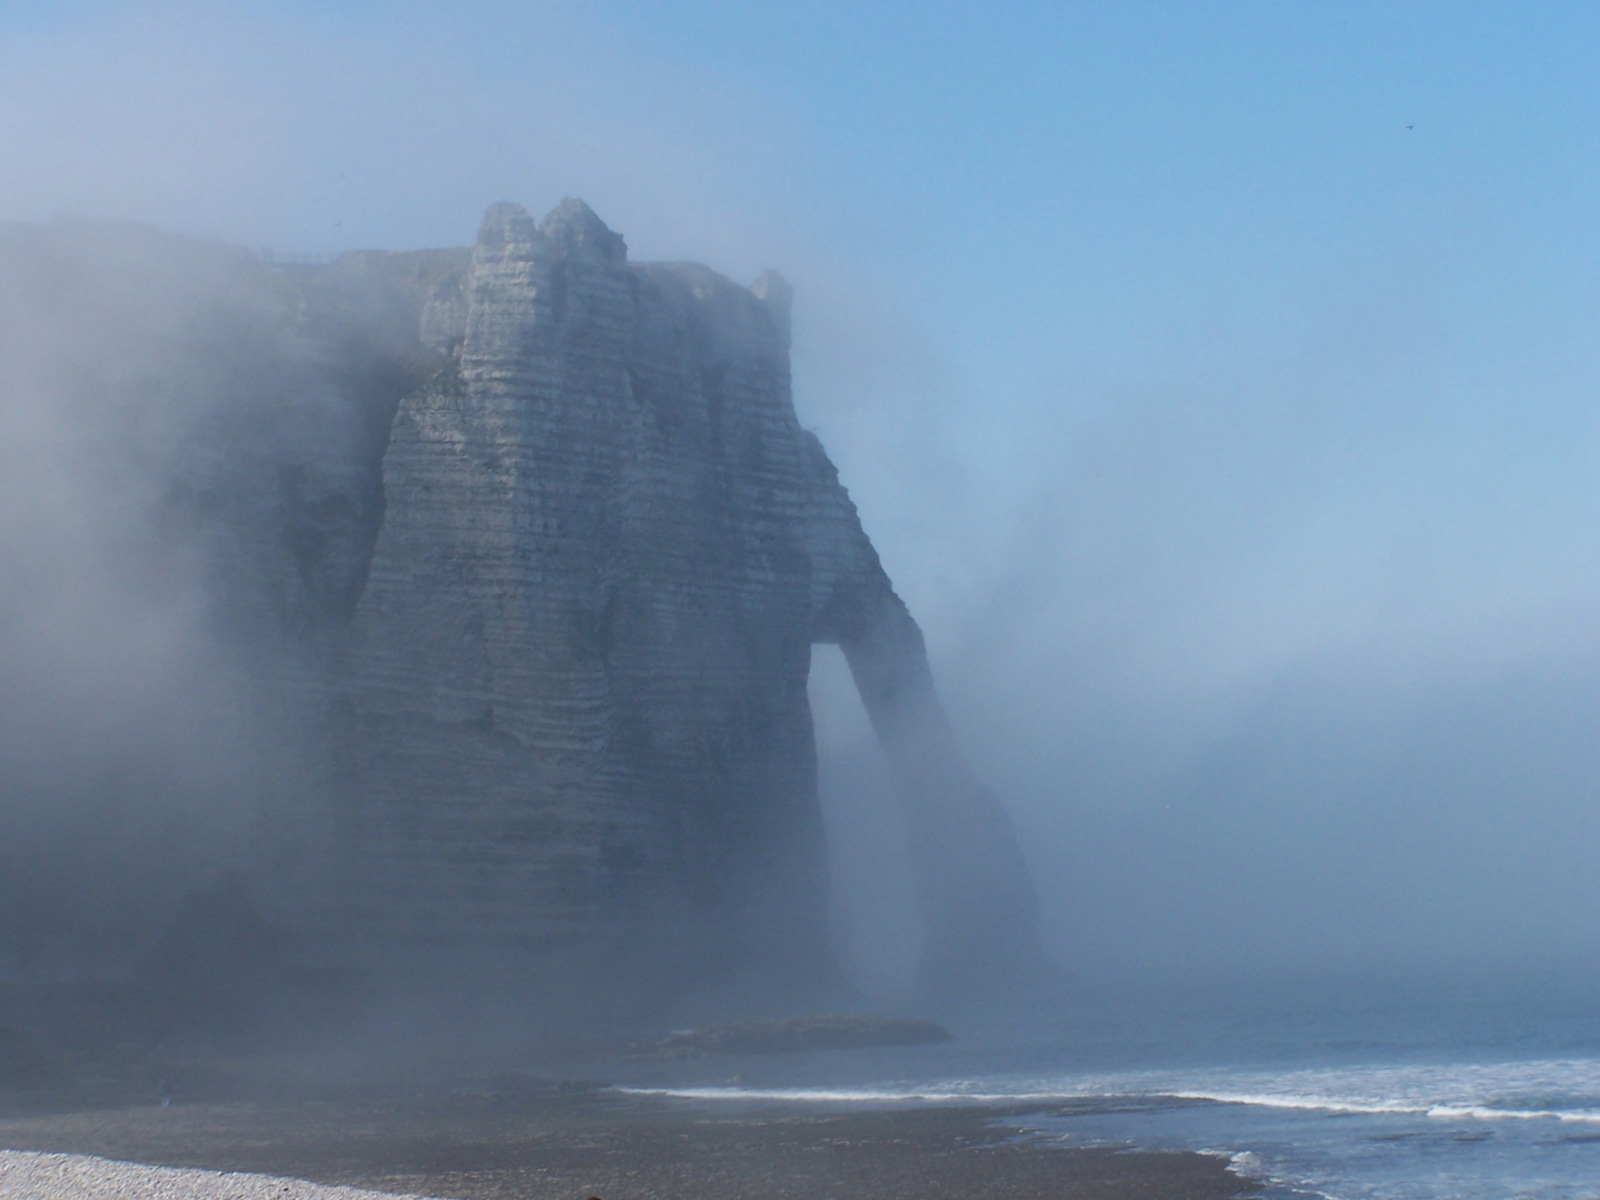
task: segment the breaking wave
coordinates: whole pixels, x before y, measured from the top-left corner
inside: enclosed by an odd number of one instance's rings
[[[1182,1101],[1343,1114],[1411,1115],[1453,1120],[1544,1120],[1600,1125],[1600,1059],[1580,1059],[1444,1066],[1392,1066],[1269,1072],[1229,1070],[1185,1074],[1144,1073],[1047,1079],[1004,1077],[838,1087],[756,1087],[741,1085],[621,1088],[628,1093],[706,1101],[897,1105],[902,1104],[1052,1104],[1095,1098],[1119,1101]]]

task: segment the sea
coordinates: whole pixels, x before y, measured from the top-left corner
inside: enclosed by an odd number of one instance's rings
[[[1600,1200],[1600,974],[1510,970],[1469,976],[1306,980],[1208,985],[1175,983],[1074,990],[948,1021],[956,1041],[920,1047],[707,1059],[692,1063],[623,1067],[622,1087],[706,1105],[798,1105],[819,1108],[952,1104],[1039,1109],[1007,1120],[1027,1137],[1067,1147],[1191,1150],[1225,1157],[1246,1192],[1266,1197],[1321,1197],[1327,1200]]]

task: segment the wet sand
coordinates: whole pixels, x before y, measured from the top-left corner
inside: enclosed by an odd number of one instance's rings
[[[0,1148],[94,1155],[129,1162],[258,1174],[394,1193],[479,1200],[587,1200],[705,1200],[834,1200],[870,1196],[878,1200],[1081,1198],[1085,1200],[1225,1200],[1247,1190],[1219,1159],[1209,1156],[1059,1149],[1021,1138],[996,1120],[1026,1127],[1026,1111],[962,1108],[837,1112],[772,1108],[736,1111],[678,1106],[601,1091],[572,1096],[467,1095],[362,1100],[154,1105],[15,1115],[0,1120]],[[133,1168],[112,1168],[113,1191],[64,1190],[41,1193],[55,1198],[98,1196],[255,1196],[247,1181],[191,1177],[176,1190],[139,1192]],[[20,1158],[10,1157],[14,1179],[21,1179]]]

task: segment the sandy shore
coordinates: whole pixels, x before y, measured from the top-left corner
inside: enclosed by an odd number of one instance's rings
[[[1017,1138],[996,1122],[996,1110],[963,1108],[838,1112],[784,1109],[738,1111],[674,1106],[601,1092],[578,1098],[534,1098],[488,1094],[356,1102],[317,1101],[121,1107],[15,1116],[0,1121],[0,1148],[96,1158],[0,1155],[0,1196],[56,1200],[108,1197],[130,1200],[362,1200],[379,1193],[485,1200],[587,1200],[665,1200],[683,1198],[942,1200],[1077,1198],[1084,1200],[1225,1200],[1245,1190],[1219,1159],[1198,1155],[1058,1149]],[[180,1176],[134,1163],[186,1169]],[[347,1189],[328,1192],[295,1181]]]

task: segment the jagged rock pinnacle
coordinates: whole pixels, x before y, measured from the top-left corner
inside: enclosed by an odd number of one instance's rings
[[[626,260],[626,249],[623,237],[608,228],[586,203],[580,199],[569,197],[564,199],[541,221],[540,230],[545,236],[568,250],[594,254],[608,261],[621,262]]]
[[[519,204],[503,201],[491,205],[486,211],[480,224],[479,245],[499,245],[516,242],[526,242],[538,235],[537,226],[524,208]]]

